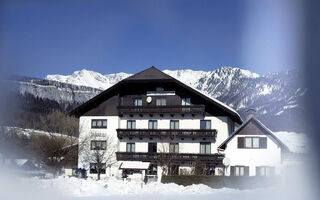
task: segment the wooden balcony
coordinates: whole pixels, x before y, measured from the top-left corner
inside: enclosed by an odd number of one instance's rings
[[[130,114],[205,114],[205,106],[203,105],[191,105],[187,106],[178,105],[174,106],[118,106],[118,111],[119,115]]]
[[[127,137],[143,138],[146,137],[151,138],[149,137],[156,138],[190,138],[195,139],[197,138],[216,139],[217,131],[216,129],[207,130],[203,130],[197,129],[199,130],[187,129],[117,129],[117,135],[119,139],[121,139]]]
[[[191,163],[197,161],[203,162],[205,164],[209,164],[222,165],[222,161],[224,157],[223,155],[217,154],[200,154],[178,153],[154,153],[142,152],[144,153],[138,152],[116,152],[116,157],[118,161],[141,161],[154,163],[169,162],[172,164]]]

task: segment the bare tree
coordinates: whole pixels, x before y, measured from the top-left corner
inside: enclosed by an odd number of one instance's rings
[[[159,150],[158,162],[161,167],[162,171],[162,175],[171,175],[173,172],[172,167],[174,166],[174,162],[176,158],[176,153],[170,152],[170,142],[166,143],[160,143],[158,150]],[[176,140],[171,140],[174,141]]]
[[[77,119],[69,116],[59,111],[54,111],[47,115],[40,116],[40,120],[37,122],[37,126],[48,132],[42,133],[35,133],[31,135],[31,141],[32,147],[36,152],[36,156],[53,174],[55,176],[58,174],[63,166],[70,164],[70,162],[76,163],[77,158],[75,157],[77,154],[78,137]]]
[[[116,163],[116,158],[115,154],[116,150],[116,142],[113,137],[109,136],[106,136],[100,137],[89,135],[87,135],[79,139],[79,158],[81,162],[82,163],[93,164],[95,168],[97,175],[97,179],[100,180],[100,176],[105,169],[106,171],[106,168],[110,167]]]
[[[196,175],[205,175],[205,164],[199,160],[198,159],[196,160],[192,163],[192,169],[191,174]]]

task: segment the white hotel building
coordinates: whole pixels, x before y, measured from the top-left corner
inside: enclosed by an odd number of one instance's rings
[[[243,123],[239,114],[227,106],[197,91],[155,68],[152,67],[125,79],[73,110],[71,114],[78,116],[80,120],[80,144],[89,152],[98,147],[102,150],[114,148],[113,157],[116,162],[111,165],[107,162],[104,167],[102,176],[123,176],[122,172],[119,167],[123,161],[135,161],[150,162],[151,166],[146,173],[160,176],[163,172],[173,174],[187,174],[192,172],[196,163],[201,163],[205,168],[205,174],[224,174],[226,170],[222,162],[226,154],[218,152],[218,147],[231,136],[235,129]],[[88,176],[96,177],[96,164],[91,160],[85,159],[86,155],[79,151],[78,167],[88,169]],[[107,142],[112,138],[112,144]],[[230,174],[230,169],[226,174]]]

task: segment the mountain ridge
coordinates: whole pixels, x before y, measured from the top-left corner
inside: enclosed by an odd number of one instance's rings
[[[274,130],[281,131],[285,130],[290,131],[299,131],[304,132],[301,119],[305,115],[303,98],[307,92],[307,88],[305,87],[300,79],[301,73],[298,69],[281,72],[262,75],[238,68],[226,67],[222,67],[215,70],[209,71],[177,70],[163,70],[163,72],[196,89],[207,95],[224,103],[238,112],[245,121],[246,117],[246,109],[251,108],[256,110],[256,116],[268,126]],[[48,75],[43,79],[29,79],[10,81],[15,87],[15,91],[23,96],[27,94],[39,99],[48,99],[57,102],[63,110],[69,110],[95,96],[105,89],[110,87],[118,82],[131,75],[123,72],[103,75],[100,73],[83,69],[76,71],[70,75]]]

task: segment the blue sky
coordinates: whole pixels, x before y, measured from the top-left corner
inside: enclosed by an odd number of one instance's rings
[[[270,0],[266,1],[248,0],[244,1],[234,0],[171,0],[133,0],[101,1],[97,0],[41,1],[32,0],[28,1],[7,0],[2,2],[0,18],[0,66],[11,73],[35,77],[43,77],[48,74],[71,74],[74,70],[86,69],[93,70],[104,74],[120,72],[135,73],[153,65],[161,69],[178,69],[211,70],[224,66],[230,66],[243,68],[262,74],[300,67],[301,25],[301,14],[298,2],[286,0]]]

